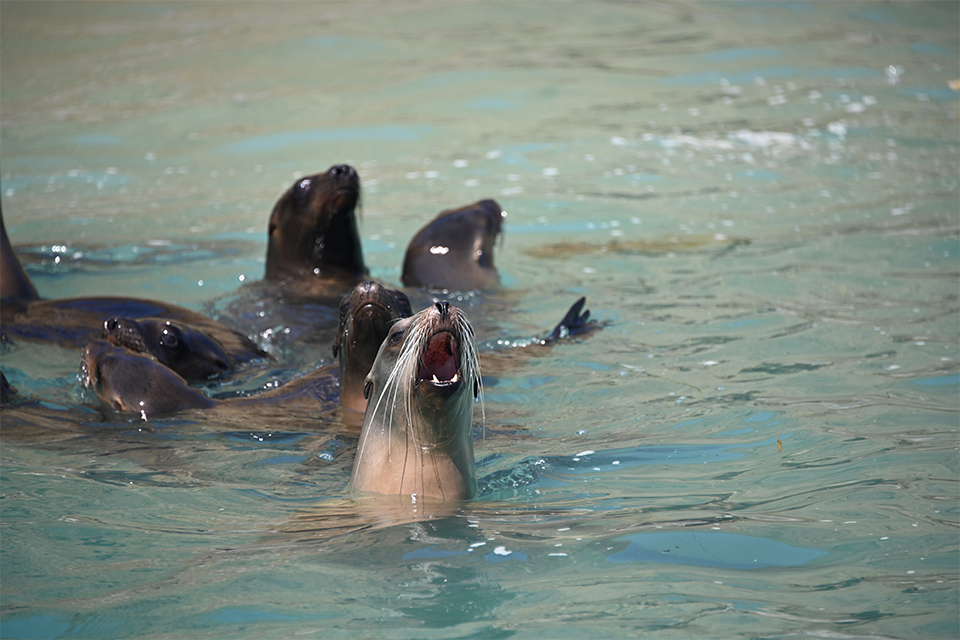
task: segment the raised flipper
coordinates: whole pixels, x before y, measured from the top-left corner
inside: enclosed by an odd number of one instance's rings
[[[603,326],[594,320],[590,320],[590,310],[583,311],[586,298],[582,297],[574,303],[560,322],[549,335],[539,340],[539,344],[544,345],[552,344],[564,339],[598,329]]]

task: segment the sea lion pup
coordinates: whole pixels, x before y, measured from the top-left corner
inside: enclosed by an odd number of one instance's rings
[[[380,347],[390,328],[396,321],[411,316],[412,311],[409,299],[402,291],[388,289],[376,282],[366,281],[356,286],[341,302],[338,332],[333,347],[333,354],[339,361],[339,382],[340,386],[339,403],[341,408],[363,414],[368,402],[363,391],[365,378],[371,369]]]
[[[313,416],[318,411],[333,410],[336,406],[336,376],[334,367],[329,365],[278,388],[252,396],[218,400],[210,398],[188,385],[187,381],[147,354],[139,353],[100,340],[90,343],[84,348],[78,377],[83,386],[95,392],[101,404],[121,413],[135,413],[145,420],[190,409],[211,409],[221,407],[243,407],[245,412],[237,415],[248,417],[249,411],[261,407],[293,411],[303,409]]]
[[[278,199],[270,215],[264,280],[281,283],[284,288],[295,294],[317,295],[339,292],[360,282],[368,273],[364,263],[355,212],[360,199],[360,181],[354,167],[344,164],[331,166],[326,172],[300,178]]]
[[[209,335],[202,329],[188,323],[164,318],[151,318],[137,319],[112,317],[104,321],[102,336],[114,345],[125,347],[135,352],[149,354],[159,362],[187,380],[203,380],[220,375],[254,359],[270,359],[269,355],[258,347],[250,339],[235,332],[215,332],[219,340]]]
[[[472,327],[462,312],[445,301],[440,301],[411,317],[396,322],[382,345],[364,385],[368,402],[350,483],[353,490],[412,497],[414,501],[422,497],[444,500],[471,499],[477,491],[472,436],[473,403],[481,389],[479,364]]]
[[[210,408],[218,403],[198,391],[189,387],[185,380],[168,368],[161,365],[148,355],[133,352],[104,341],[94,341],[85,347],[81,361],[79,377],[83,386],[93,389],[102,403],[120,412],[139,413],[144,420],[156,414],[166,414],[192,408]]]
[[[417,232],[408,245],[403,262],[402,281],[405,286],[422,287],[432,290],[461,291],[488,289],[499,282],[499,275],[494,264],[493,248],[500,233],[506,214],[497,202],[490,198],[466,206],[441,212],[429,223]]]

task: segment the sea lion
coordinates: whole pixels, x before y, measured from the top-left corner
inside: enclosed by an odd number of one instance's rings
[[[187,380],[202,380],[217,376],[253,359],[268,359],[269,355],[256,346],[250,339],[235,332],[211,332],[221,340],[216,339],[203,330],[189,323],[163,318],[148,318],[140,319],[112,317],[104,321],[102,336],[114,345],[126,347],[132,351],[152,355],[156,360]]]
[[[201,352],[201,344],[218,345],[227,362],[227,368],[212,363],[213,373],[222,373],[234,366],[256,358],[270,359],[269,355],[260,349],[247,337],[219,322],[183,307],[152,300],[121,297],[95,297],[52,300],[39,299],[32,283],[20,263],[8,240],[0,210],[0,263],[3,269],[3,303],[0,307],[0,330],[4,339],[51,342],[67,347],[81,347],[89,341],[100,337],[103,332],[114,334],[117,343],[133,347],[133,333],[120,330],[128,326],[119,319],[131,322],[146,319],[155,324],[170,323],[183,330],[185,339],[197,352]],[[178,360],[171,357],[172,366],[187,378],[198,379],[210,376],[197,369],[197,363],[189,363],[182,357]],[[140,351],[148,350],[152,341],[148,330],[144,330]],[[105,325],[114,322],[116,331],[112,331]],[[162,355],[160,348],[154,344],[157,357]],[[182,371],[177,367],[178,362],[185,363]],[[159,328],[157,338],[161,337],[163,329]],[[122,340],[120,334],[128,336]]]
[[[339,401],[341,408],[361,413],[365,411],[367,400],[363,394],[364,380],[371,368],[381,345],[391,326],[397,321],[413,314],[409,299],[402,291],[389,289],[373,281],[366,281],[356,286],[341,302],[338,333],[333,348],[333,354],[339,361],[339,376],[340,388]]]
[[[16,388],[12,387],[7,380],[4,374],[0,370],[0,405],[5,405],[9,404],[17,393]]]
[[[309,415],[336,408],[336,368],[331,364],[278,388],[252,396],[215,400],[189,386],[186,380],[147,354],[137,353],[101,340],[89,343],[84,349],[80,367],[79,379],[84,387],[95,392],[101,404],[121,413],[136,413],[144,420],[192,409],[212,409],[218,407],[244,407],[243,417],[249,417],[249,410],[258,406],[290,410],[305,409]]]
[[[360,181],[354,167],[344,164],[331,166],[326,172],[300,178],[278,199],[271,213],[268,226],[268,240],[264,279],[273,282],[280,282],[284,287],[305,295],[323,294],[332,290],[342,292],[344,288],[355,285],[367,275],[358,232],[355,211],[360,199]]]
[[[188,385],[183,378],[147,355],[133,352],[105,341],[96,341],[86,345],[81,359],[80,378],[83,385],[94,390],[103,403],[121,412],[139,413],[144,420],[154,415],[171,413],[191,408],[209,408],[217,403]]]
[[[365,381],[365,395],[369,398],[350,483],[353,490],[410,497],[415,501],[421,497],[445,500],[471,499],[477,491],[472,436],[473,403],[481,389],[479,362],[472,327],[462,312],[445,301],[440,301],[413,316],[396,322],[381,346],[373,366]]]
[[[486,289],[499,283],[499,275],[494,264],[493,248],[500,233],[506,214],[497,202],[490,198],[460,208],[443,211],[415,234],[408,245],[403,262],[402,281],[405,286],[426,288],[431,290],[462,291]]]
[[[24,270],[10,244],[3,220],[1,208],[0,211],[0,299],[6,300],[11,299],[33,300],[38,298],[35,288]]]
[[[80,379],[85,386],[94,390],[103,404],[122,412],[134,412],[147,416],[190,408],[208,408],[222,404],[244,405],[263,404],[307,407],[322,410],[331,409],[338,401],[346,409],[363,414],[366,403],[363,393],[364,380],[371,367],[379,347],[394,322],[411,314],[409,301],[403,292],[389,289],[369,280],[358,285],[343,299],[338,336],[334,346],[334,354],[340,361],[338,367],[324,366],[274,389],[251,396],[218,401],[204,397],[206,402],[197,399],[195,390],[188,388],[183,370],[192,370],[199,373],[229,364],[227,355],[203,334],[182,331],[184,325],[153,319],[138,322],[127,319],[111,319],[105,322],[105,334],[115,348],[109,349],[103,341],[92,342],[85,348],[81,366]],[[178,376],[169,376],[166,368],[172,368]],[[337,390],[339,372],[339,395]]]

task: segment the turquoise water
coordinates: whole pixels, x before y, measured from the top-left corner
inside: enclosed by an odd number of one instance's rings
[[[2,411],[0,638],[691,638],[955,638],[958,634],[958,490],[960,171],[959,10],[954,2],[860,3],[761,2],[372,4],[294,3],[3,3],[0,9],[0,192],[8,230],[42,296],[117,295],[157,298],[216,313],[226,296],[262,273],[266,219],[274,201],[296,177],[347,161],[364,181],[362,242],[373,276],[396,285],[405,244],[438,211],[493,196],[510,214],[496,259],[506,286],[487,301],[493,321],[479,335],[483,350],[548,329],[581,294],[604,330],[537,356],[499,346],[500,371],[485,389],[484,424],[475,430],[481,496],[467,505],[423,505],[415,522],[391,506],[345,492],[357,436],[313,417],[223,412],[146,422],[101,412],[76,384],[78,352],[23,343],[0,351],[3,371],[21,394],[44,402]]]

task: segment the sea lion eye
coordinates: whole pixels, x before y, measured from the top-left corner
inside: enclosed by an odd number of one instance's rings
[[[171,329],[164,329],[161,334],[160,339],[160,343],[162,347],[170,349],[178,348],[179,344],[179,339]]]
[[[389,337],[389,343],[391,346],[395,346],[400,343],[403,339],[405,331],[399,330],[392,333]]]

